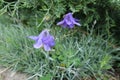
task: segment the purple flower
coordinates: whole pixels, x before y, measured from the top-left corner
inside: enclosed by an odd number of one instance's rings
[[[36,47],[37,49],[43,47],[44,47],[45,51],[50,51],[53,46],[55,45],[55,41],[53,36],[51,35],[50,34],[48,30],[44,30],[37,36],[29,36],[28,38],[35,40],[35,44],[33,45],[35,49]]]
[[[63,20],[57,23],[57,25],[60,25],[65,28],[67,27],[68,28],[73,28],[75,24],[79,26],[81,26],[81,24],[77,22],[80,20],[73,18],[72,13],[69,13],[65,15]]]

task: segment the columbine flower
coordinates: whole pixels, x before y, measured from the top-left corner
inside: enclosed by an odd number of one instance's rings
[[[50,51],[53,46],[55,45],[55,41],[53,36],[51,35],[50,34],[48,30],[44,30],[37,36],[29,36],[28,38],[35,40],[35,44],[34,45],[33,44],[34,48],[39,48],[44,47],[45,51]]]
[[[72,13],[69,13],[65,15],[63,20],[57,23],[57,25],[60,25],[65,28],[67,27],[68,28],[73,28],[75,24],[79,26],[81,26],[81,24],[77,22],[80,20],[78,20],[74,18],[73,19]]]

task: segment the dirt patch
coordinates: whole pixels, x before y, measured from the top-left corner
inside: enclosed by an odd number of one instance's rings
[[[18,72],[14,72],[9,70],[6,68],[0,68],[0,80],[27,80],[27,75],[23,73]]]

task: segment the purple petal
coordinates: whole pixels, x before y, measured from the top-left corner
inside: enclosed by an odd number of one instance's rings
[[[49,44],[51,47],[55,45],[54,37],[52,35],[50,38],[50,43]]]
[[[58,21],[57,25],[61,25],[64,24],[64,20],[63,20],[59,22]]]
[[[64,16],[72,16],[72,13],[68,13]]]
[[[36,41],[38,40],[38,37],[36,36],[28,36],[28,38],[29,38]]]
[[[38,37],[40,38],[38,39],[41,39],[46,36],[49,35],[49,30],[46,29],[44,30],[40,33]]]
[[[74,25],[75,24],[79,26],[81,26],[81,24],[74,21]]]
[[[50,51],[51,50],[51,46],[52,48],[55,44],[54,37],[53,36],[49,34],[49,30],[44,30],[38,35],[40,36],[29,36],[28,38],[35,40],[35,44],[33,45],[35,49],[36,47],[37,49],[42,47],[43,45],[45,50],[46,51]]]
[[[73,28],[74,26],[74,24],[72,24],[68,26],[70,27],[68,28]]]
[[[54,46],[55,44],[54,37],[50,35],[48,36],[43,38],[42,40],[43,44],[51,46]]]
[[[66,25],[70,25],[73,24],[71,20],[67,19],[64,21],[68,24]]]
[[[53,41],[49,44],[52,48],[55,44],[55,41]]]
[[[43,37],[42,40],[43,44],[48,44],[50,41],[50,36],[45,36],[47,37]]]
[[[64,29],[65,28],[68,26],[64,20],[61,21],[57,23],[57,25],[61,25]]]
[[[66,23],[69,25],[74,24],[72,23],[74,19],[72,16],[72,13],[70,13],[66,14],[66,16],[64,18]]]
[[[73,23],[79,26],[81,26],[81,24],[77,22],[80,20],[74,18],[74,19]]]
[[[73,28],[75,24],[76,25],[81,26],[81,24],[77,22],[79,21],[79,20],[75,18],[73,18],[72,13],[69,13],[64,16],[64,20],[60,21],[62,22],[57,23],[57,25],[60,25],[64,28],[68,27],[69,28]]]
[[[36,43],[33,45],[35,49],[36,47],[37,49],[43,46],[43,44],[40,38],[37,42],[36,40]]]
[[[46,51],[50,51],[51,50],[50,46],[46,45],[44,45],[45,52]]]
[[[68,26],[65,22],[64,24],[60,25],[64,28],[68,27]]]

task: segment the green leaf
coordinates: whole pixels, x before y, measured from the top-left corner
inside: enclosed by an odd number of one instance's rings
[[[101,64],[100,67],[100,68],[104,68],[103,67],[109,68],[111,67],[107,65],[110,65],[109,64],[110,59],[111,61],[111,56],[107,55],[105,55],[100,64]],[[109,67],[107,67],[105,66],[108,66]]]
[[[52,78],[51,74],[48,74],[40,78],[40,80],[51,80],[51,76]]]

